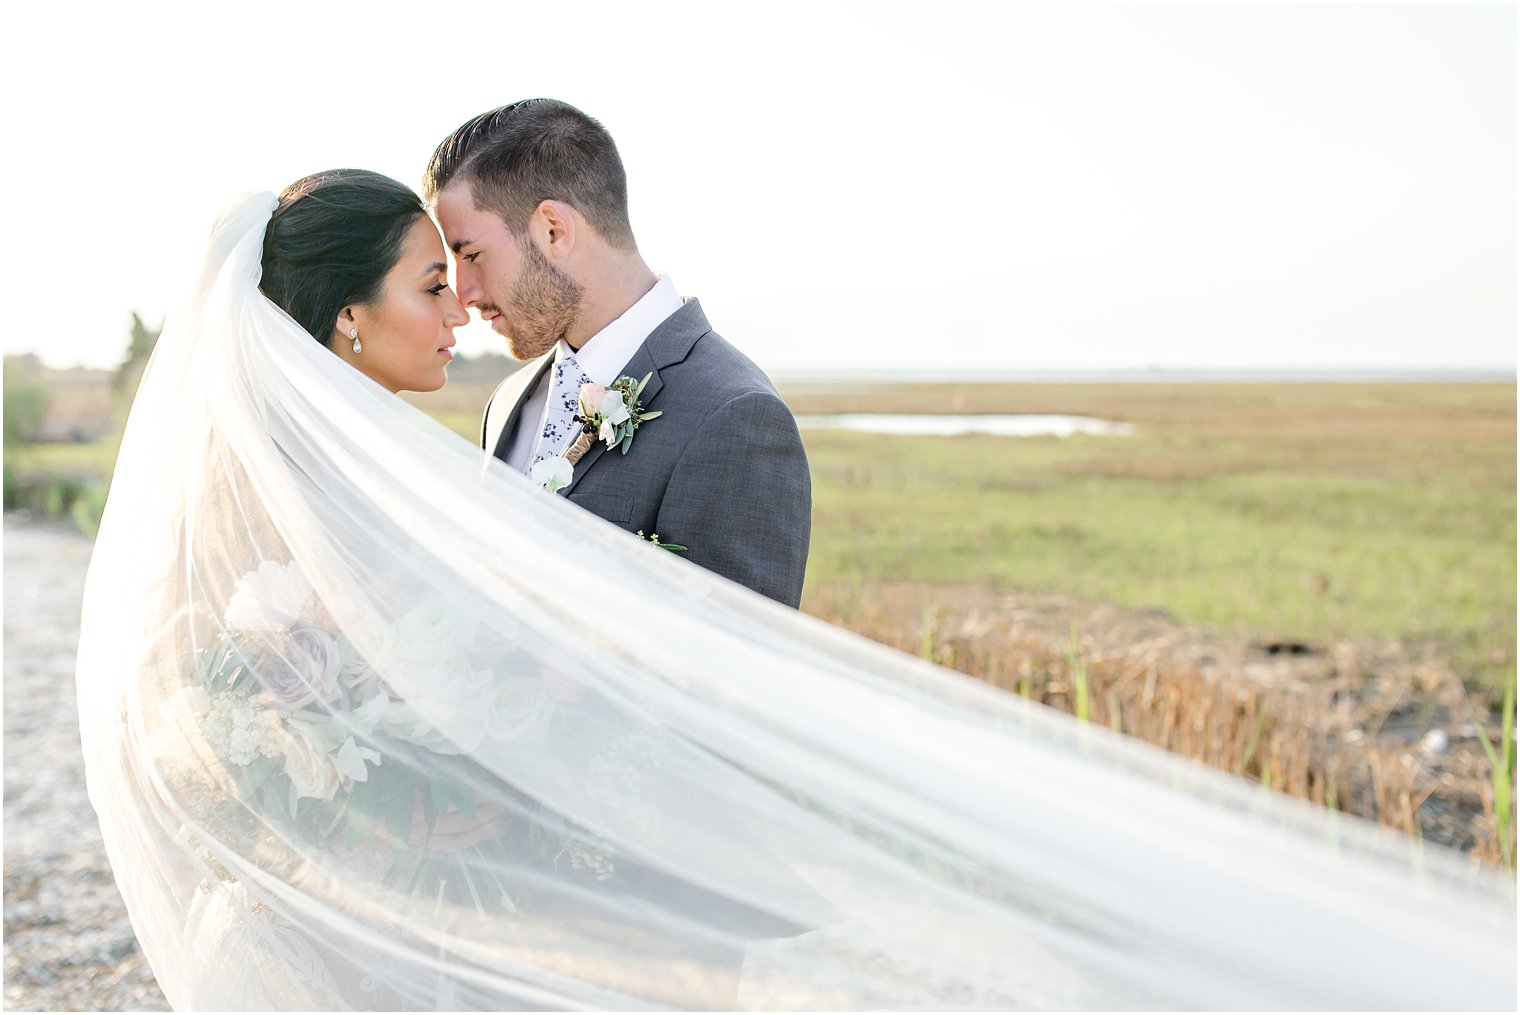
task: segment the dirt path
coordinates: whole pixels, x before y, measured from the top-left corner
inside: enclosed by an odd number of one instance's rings
[[[140,952],[107,862],[96,818],[85,793],[74,689],[74,665],[83,581],[93,543],[68,527],[32,522],[7,513],[4,520],[4,1002],[7,1010],[68,1011],[169,1010]]]

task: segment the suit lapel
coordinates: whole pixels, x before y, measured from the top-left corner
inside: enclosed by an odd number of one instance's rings
[[[648,411],[654,408],[653,402],[663,386],[659,373],[646,341],[619,374],[633,376],[635,380],[642,379],[646,373],[651,375],[640,398],[642,410]],[[608,449],[605,442],[597,439],[574,468],[572,480],[565,489],[565,495],[569,495],[581,479]],[[622,452],[613,452],[621,458]],[[635,443],[638,438],[636,431],[634,438]]]
[[[523,407],[531,394],[537,387],[553,360],[553,351],[538,360],[525,365],[518,373],[529,379],[511,395],[504,388],[502,394],[512,399],[512,403],[498,432],[492,453],[495,457],[505,461],[518,425]]]
[[[654,330],[619,373],[641,380],[646,373],[651,375],[640,400],[643,410],[658,409],[656,401],[664,386],[660,371],[683,361],[697,341],[711,329],[696,299],[689,299]],[[562,491],[568,496],[608,450],[603,442],[597,440],[575,467],[572,482]],[[655,420],[648,425],[658,425],[663,421]]]

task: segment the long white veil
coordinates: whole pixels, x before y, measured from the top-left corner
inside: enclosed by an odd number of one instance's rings
[[[1450,852],[1268,792],[864,641],[733,586],[533,486],[338,360],[258,292],[262,238],[275,198],[256,194],[234,205],[215,228],[193,300],[164,330],[133,407],[87,583],[77,686],[90,793],[134,928],[166,996],[178,1009],[827,1008],[1505,1008],[1516,1004],[1514,882]]]

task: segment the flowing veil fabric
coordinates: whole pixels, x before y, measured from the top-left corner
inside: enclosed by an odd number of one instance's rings
[[[727,583],[533,486],[338,360],[258,292],[262,238],[275,198],[256,194],[233,205],[213,231],[197,288],[161,337],[131,413],[87,585],[77,686],[89,789],[136,933],[167,998],[179,1009],[778,1008],[1504,1008],[1516,1004],[1514,883],[1452,854],[1254,787],[866,642]]]

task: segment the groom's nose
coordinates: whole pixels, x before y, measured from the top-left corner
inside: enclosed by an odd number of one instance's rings
[[[461,264],[456,270],[456,293],[465,308],[475,307],[481,300],[483,293],[475,277],[475,272],[467,270]]]

